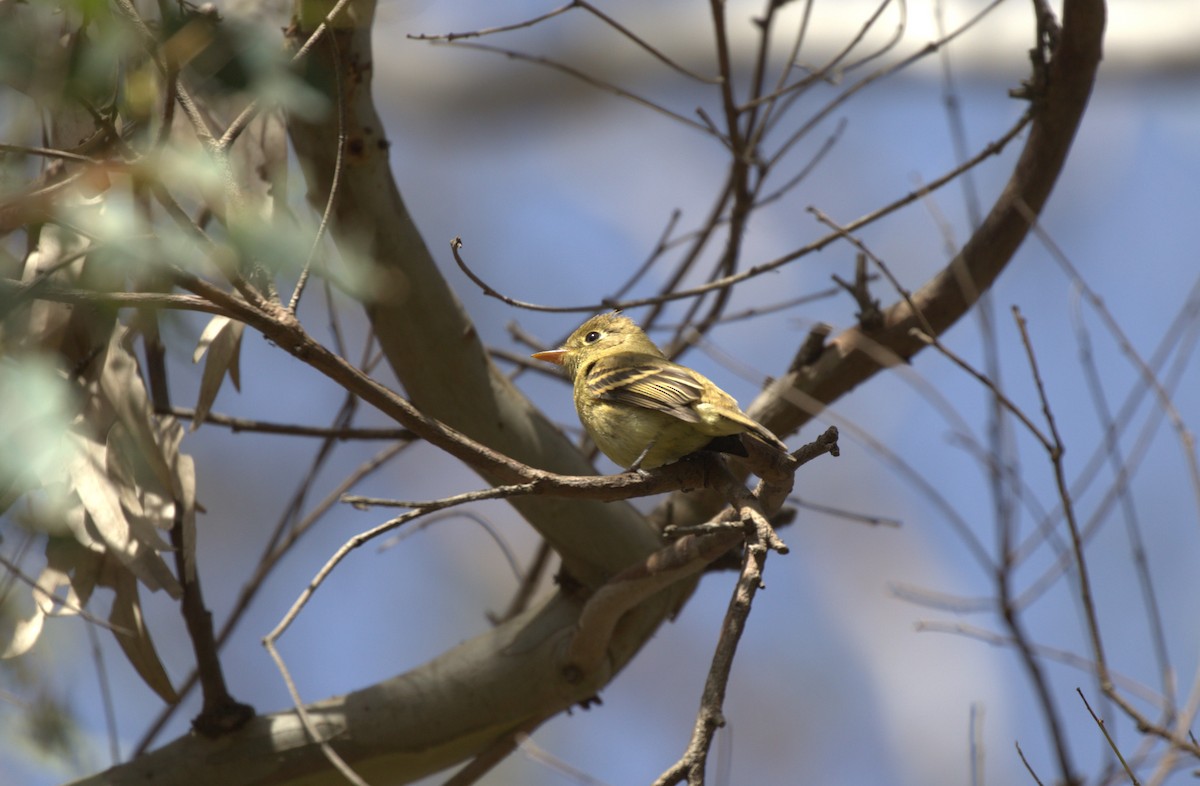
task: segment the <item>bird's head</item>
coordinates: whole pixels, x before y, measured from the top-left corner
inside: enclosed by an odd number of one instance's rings
[[[569,376],[574,377],[576,371],[590,359],[620,352],[635,352],[663,357],[662,353],[635,322],[629,318],[616,312],[597,315],[589,319],[573,332],[559,349],[534,353],[533,358],[564,366]]]

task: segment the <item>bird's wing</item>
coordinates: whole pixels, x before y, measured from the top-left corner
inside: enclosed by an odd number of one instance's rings
[[[587,392],[599,399],[660,411],[687,422],[702,422],[693,405],[700,401],[703,388],[693,375],[685,368],[671,364],[655,356],[623,353],[599,359],[586,374]]]

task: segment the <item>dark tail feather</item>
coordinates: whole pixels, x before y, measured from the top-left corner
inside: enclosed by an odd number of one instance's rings
[[[748,457],[748,452],[741,442],[740,435],[727,435],[713,438],[702,450],[729,454],[744,457]]]

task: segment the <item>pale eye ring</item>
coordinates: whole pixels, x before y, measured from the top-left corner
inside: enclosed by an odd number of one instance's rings
[[[594,343],[600,339],[601,335],[598,331],[589,331],[585,336],[584,341],[589,344]]]

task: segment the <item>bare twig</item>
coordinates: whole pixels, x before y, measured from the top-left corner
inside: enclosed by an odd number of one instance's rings
[[[669,247],[673,233],[682,215],[681,211],[677,207],[671,213],[661,235],[645,261],[626,281],[622,286],[615,291],[611,298],[614,302],[619,300],[638,283],[645,274],[659,260]]]
[[[263,643],[282,676],[300,721],[312,740],[318,745],[326,759],[354,786],[369,786],[332,747],[320,733],[308,712],[285,662],[275,646],[274,641],[268,637]]]
[[[816,503],[793,496],[788,500],[799,507],[833,517],[874,526],[881,526],[895,528],[899,528],[903,525],[900,519],[889,517],[855,512],[836,507]]]
[[[1079,577],[1080,593],[1099,677],[1103,686],[1111,686],[1103,649],[1080,535],[1066,481],[1062,461],[1063,447],[1035,357],[1025,321],[1014,306],[1013,313],[1026,351],[1031,373],[1041,402],[1051,442],[1043,442],[1053,467],[1055,480],[1071,535],[1074,556]],[[1013,634],[1039,696],[1054,744],[1062,780],[1069,784],[1077,782],[1056,706],[1045,683],[1040,667],[1029,645],[1017,616],[1006,596],[1003,600],[1004,617]],[[1001,592],[1006,594],[1009,573],[1005,570],[1000,573]]]
[[[911,333],[920,340],[934,347],[948,359],[979,382],[986,388],[1001,402],[1005,409],[1015,416],[1036,439],[1048,450],[1052,449],[1052,443],[1032,421],[1027,414],[1007,397],[997,386],[995,382],[984,373],[974,368],[971,364],[948,348],[936,337],[914,328]]]
[[[306,56],[327,33],[331,25],[350,3],[352,0],[337,0],[337,2],[294,54],[290,62],[295,65]],[[257,100],[248,104],[227,128],[219,140],[214,141],[213,146],[219,152],[227,151],[258,113],[261,109],[261,102]]]
[[[1146,362],[1140,355],[1098,295],[1090,287],[1072,264],[1067,256],[1043,229],[1036,215],[1022,201],[1015,206],[1030,224],[1033,231],[1095,309],[1125,354],[1135,366],[1147,386],[1154,392],[1160,406],[1170,419],[1183,449],[1196,507],[1200,511],[1200,459],[1197,455],[1195,437],[1188,428],[1169,395]]]
[[[30,587],[34,596],[40,599],[39,604],[43,603],[54,606],[60,606],[90,623],[108,630],[116,634],[133,635],[132,631],[99,618],[93,615],[84,608],[72,603],[67,599],[48,592],[41,587],[37,580],[25,574],[16,563],[0,554],[0,566],[6,570],[8,576]]]
[[[548,542],[541,540],[529,567],[521,573],[519,586],[504,612],[498,614],[488,611],[485,615],[493,625],[499,625],[525,610],[533,596],[534,592],[540,583],[550,562],[552,551]]]
[[[792,388],[780,392],[780,396],[792,406],[804,410],[821,413],[822,419],[835,423],[840,430],[845,430],[869,448],[867,453],[881,461],[906,480],[937,508],[963,542],[982,569],[990,573],[995,570],[995,563],[967,522],[936,485],[918,472],[911,462],[905,461],[889,446],[873,436],[869,431],[825,408],[813,397],[799,390]]]
[[[100,691],[111,760],[114,765],[121,760],[120,741],[111,684],[104,659],[103,650],[100,644],[100,639],[94,627],[86,625],[86,630],[97,675],[97,681]]]
[[[539,721],[531,721],[521,725],[516,729],[499,737],[478,754],[465,766],[442,784],[442,786],[471,786],[478,783],[480,779],[515,750],[522,735],[526,735],[539,725]]]
[[[147,292],[103,292],[91,290],[66,288],[46,284],[34,289],[25,289],[22,283],[0,278],[0,294],[6,298],[11,294],[19,297],[30,296],[53,302],[107,304],[119,307],[146,307],[185,310],[229,316],[227,312],[206,298],[188,295]]]
[[[519,308],[548,313],[570,313],[595,312],[613,308],[625,310],[690,298],[726,288],[778,269],[794,261],[824,248],[842,237],[842,233],[832,232],[789,253],[772,260],[694,287],[673,290],[651,297],[625,300],[618,303],[604,302],[565,306],[551,306],[518,300],[502,294],[473,274],[456,255],[456,261],[483,293]],[[1029,116],[1024,116],[997,140],[986,146],[972,159],[950,170],[921,189],[912,191],[896,200],[860,218],[843,225],[844,232],[852,232],[871,224],[951,182],[963,172],[998,154],[1027,127],[1030,121]]]
[[[1015,647],[1017,641],[1010,635],[1005,635],[973,625],[932,621],[917,622],[915,629],[919,632],[943,633],[964,636],[997,647]],[[1073,651],[1031,642],[1031,646],[1037,657],[1063,664],[1091,676],[1097,676],[1096,664],[1090,659]],[[1115,684],[1147,703],[1158,705],[1163,703],[1164,697],[1149,686],[1128,676],[1110,671],[1110,676]],[[979,611],[995,605],[993,600],[971,605],[975,608],[965,606],[949,609],[957,613]],[[898,595],[914,601],[912,593],[896,591]]]
[[[35,155],[72,161],[99,166],[107,166],[109,162],[89,156],[74,152],[46,147],[21,145],[0,142],[0,152],[16,153],[30,155]]]
[[[510,59],[536,64],[565,74],[602,91],[607,92],[663,115],[689,128],[700,131],[707,135],[712,135],[712,130],[707,126],[644,97],[567,64],[548,57],[532,55],[509,49],[479,43],[455,42],[453,46],[502,55]]]
[[[1164,726],[1152,723],[1129,702],[1114,690],[1105,656],[1086,562],[1083,555],[1082,540],[1062,467],[1062,446],[1037,368],[1023,317],[1014,308],[1014,315],[1023,340],[1055,448],[1050,454],[1055,471],[1055,479],[1072,542],[1072,553],[1079,579],[1079,592],[1101,687],[1107,697],[1116,703],[1128,715],[1133,718],[1143,732],[1154,734],[1170,741],[1172,745],[1160,760],[1153,780],[1156,784],[1170,771],[1178,750],[1186,750],[1194,754],[1200,753],[1200,747],[1183,736],[1200,708],[1200,670],[1198,672],[1183,712],[1173,721],[1177,729],[1173,732]],[[1193,488],[1197,490],[1194,451],[1188,450],[1189,455],[1194,456],[1188,468],[1193,470]],[[1165,392],[1154,378],[1153,383],[1161,397]],[[1184,443],[1190,447],[1191,442],[1184,428]],[[1144,363],[1139,363],[1139,368],[1148,371]]]
[[[357,506],[380,505],[385,503],[399,507],[413,508],[410,512],[389,520],[349,539],[332,555],[309,583],[281,620],[264,639],[264,645],[270,646],[285,632],[308,601],[337,565],[353,551],[366,543],[411,521],[438,510],[477,501],[512,497],[516,495],[532,493],[535,489],[535,483],[495,487],[424,502],[410,502],[382,500],[366,497],[344,496],[343,501]]]
[[[969,148],[965,124],[958,92],[954,77],[950,47],[942,47],[939,52],[939,59],[942,66],[943,100],[956,159],[961,162],[969,156]],[[982,221],[982,209],[972,172],[965,172],[960,182],[969,225],[973,231]],[[939,38],[946,39],[944,0],[937,0],[934,4],[934,15]]]
[[[130,0],[116,0],[116,8],[131,24],[141,40],[143,46],[162,76],[168,76],[170,69],[160,53],[158,37],[141,17],[137,9]],[[198,138],[207,143],[213,142],[213,133],[188,90],[176,80],[175,90],[178,102],[185,112]]]
[[[833,149],[840,139],[849,124],[843,117],[837,123],[834,129],[826,138],[798,172],[773,191],[765,195],[756,198],[755,207],[762,207],[770,204],[780,199],[791,191],[808,177]]]
[[[258,591],[276,566],[291,549],[349,489],[382,466],[411,443],[404,441],[385,448],[346,477],[319,502],[307,515],[285,531],[285,527],[291,523],[290,511],[297,508],[296,502],[289,506],[289,514],[285,514],[277,524],[255,564],[254,574],[244,584],[232,608],[217,635],[217,646],[222,649],[250,606]],[[165,708],[147,729],[135,748],[135,756],[146,751],[182,702]],[[186,696],[197,683],[197,674],[194,670],[182,683],[178,691],[181,697]],[[307,478],[301,484],[302,491],[310,486]]]
[[[725,530],[704,536],[684,536],[647,557],[644,561],[616,575],[589,598],[580,615],[576,632],[571,639],[564,656],[564,668],[569,681],[579,682],[600,666],[607,654],[608,647],[617,625],[627,612],[666,587],[699,572],[743,539],[742,530]]]
[[[969,30],[994,10],[1004,0],[993,0],[989,4],[953,31],[939,40],[930,42],[906,57],[892,64],[879,69],[866,76],[844,90],[814,113],[781,144],[767,161],[768,166],[772,166],[788,154],[791,148],[802,139],[836,109],[865,88],[894,74],[904,70],[935,53]],[[889,48],[898,39],[894,38],[892,44],[884,44]],[[823,69],[821,74],[828,73],[828,69]],[[879,10],[888,4],[884,1]],[[805,80],[801,85],[806,85],[809,80]]]
[[[1043,786],[1042,782],[1033,769],[1031,765],[1028,761],[1020,747],[1019,742],[1015,742],[1014,744],[1020,758],[1030,775],[1038,786]]]
[[[521,733],[517,735],[520,750],[532,760],[538,762],[563,775],[573,783],[582,786],[607,786],[606,783],[571,765],[538,746],[533,742],[529,735]]]
[[[690,741],[683,755],[654,782],[656,786],[666,786],[686,780],[690,784],[703,784],[705,766],[714,735],[718,728],[725,725],[723,707],[726,689],[740,637],[745,628],[753,599],[762,582],[763,566],[769,549],[767,543],[760,539],[757,530],[752,536],[748,530],[741,572],[732,594],[722,627],[721,633],[702,695],[701,704]]]
[[[567,4],[535,17],[512,24],[458,33],[438,34],[408,34],[406,37],[412,40],[416,40],[451,43],[461,39],[475,38],[529,28],[579,7],[581,3],[573,1]]]
[[[338,195],[344,162],[346,142],[346,106],[342,74],[336,70],[337,64],[341,63],[336,36],[329,36],[328,41],[332,53],[331,61],[335,64],[335,72],[331,75],[335,86],[337,121],[338,132],[336,140],[337,148],[329,191],[319,225],[292,295],[288,304],[288,311],[295,315],[314,260],[318,252],[332,217],[334,202]],[[318,35],[324,27],[324,23],[313,35]]]
[[[1174,391],[1190,363],[1192,352],[1200,340],[1200,330],[1195,321],[1200,309],[1200,283],[1198,283],[1160,343],[1150,361],[1151,368],[1157,372],[1170,356],[1176,341],[1181,345],[1163,379],[1163,389]],[[1085,540],[1093,535],[1148,453],[1164,414],[1161,408],[1155,408],[1130,448],[1120,472],[1107,489],[1084,529]],[[1023,593],[1018,605],[1030,604],[1055,582],[1070,565],[1071,557],[1068,550]],[[1071,490],[1074,497],[1080,497],[1095,479],[1106,460],[1105,446],[1102,442],[1085,464]],[[1057,518],[1045,515],[1036,529],[1014,552],[1014,562],[1023,561],[1038,548],[1042,540],[1052,535]],[[1150,388],[1143,384],[1134,387],[1127,396],[1116,416],[1116,423],[1127,426]]]
[[[185,511],[194,508],[195,500],[177,494],[173,500],[174,518],[170,533],[174,554],[176,571],[182,590],[179,608],[183,618],[195,659],[198,682],[201,688],[202,708],[191,724],[193,730],[206,737],[217,738],[238,730],[254,717],[256,711],[249,705],[235,700],[230,693],[219,654],[219,647],[214,633],[212,615],[204,601],[200,576],[196,563],[196,548],[188,546],[184,523]]]
[[[1130,545],[1131,556],[1146,612],[1146,620],[1159,669],[1163,697],[1166,702],[1163,713],[1168,717],[1174,713],[1175,673],[1170,662],[1160,605],[1155,591],[1141,532],[1141,523],[1127,483],[1119,482],[1117,486],[1122,515]],[[1107,396],[1092,354],[1090,336],[1077,307],[1071,309],[1079,350],[1080,362],[1099,422],[1104,432],[1104,442],[1107,448],[1114,476],[1119,478],[1127,465]]]
[[[1140,786],[1140,782],[1132,770],[1110,734],[1104,721],[1096,715],[1081,689],[1076,688],[1077,693],[1083,702],[1087,710],[1102,733],[1111,749],[1116,756],[1134,786]]]
[[[234,417],[218,413],[207,413],[204,423],[228,427],[233,432],[252,432],[282,435],[331,438],[341,441],[358,440],[413,440],[413,433],[405,429],[334,427],[323,427],[281,423]],[[194,409],[182,407],[172,407],[164,413],[186,420],[194,418]]]
[[[594,5],[584,0],[576,0],[575,4],[592,14],[623,35],[640,48],[673,70],[685,76],[702,83],[716,85],[721,83],[720,77],[710,77],[699,74],[685,67],[614,19],[607,15]]]
[[[478,525],[492,540],[497,546],[517,581],[522,580],[522,573],[513,550],[491,521],[479,514],[467,510],[453,509],[427,516],[416,526],[401,530],[378,547],[380,552],[393,548],[408,539],[440,522],[455,518],[464,519]],[[342,500],[349,501],[349,497]]]

